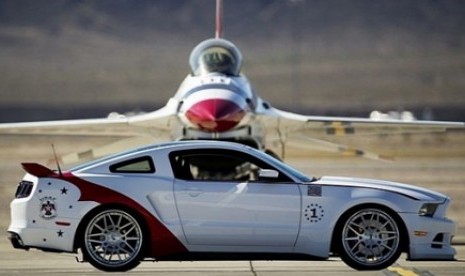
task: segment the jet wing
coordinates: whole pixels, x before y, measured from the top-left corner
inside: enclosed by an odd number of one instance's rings
[[[139,135],[139,130],[137,128],[131,128],[128,123],[129,118],[122,116],[118,118],[87,119],[73,120],[47,121],[16,123],[10,123],[0,124],[0,134],[35,135],[73,135],[96,136],[130,136]]]
[[[72,135],[95,136],[119,136],[123,137],[146,136],[160,136],[167,133],[171,130],[170,126],[176,118],[176,108],[173,103],[169,102],[166,106],[153,112],[132,116],[127,116],[119,114],[111,114],[106,118],[90,119],[68,120],[9,123],[0,124],[0,134],[38,135]]]
[[[60,157],[61,161],[65,164],[75,163],[92,160],[96,158],[129,148],[159,141],[165,141],[170,140],[170,135],[172,131],[172,124],[177,123],[177,100],[171,99],[165,106],[155,111],[143,114],[132,116],[127,116],[119,114],[110,114],[108,118],[90,119],[49,121],[0,124],[0,134],[33,135],[60,135],[69,136],[120,137],[115,142],[105,145],[93,148],[80,152],[73,152]]]
[[[465,122],[425,121],[407,121],[391,119],[389,120],[374,120],[366,118],[335,117],[321,116],[306,116],[284,111],[270,107],[269,109],[258,114],[259,119],[262,120],[268,133],[275,131],[279,135],[286,138],[299,137],[303,135],[314,138],[322,138],[330,136],[363,135],[398,134],[420,133],[443,132],[449,129],[465,128]]]
[[[284,147],[292,147],[300,149],[310,148],[328,152],[338,153],[347,156],[357,156],[375,160],[392,161],[393,157],[333,142],[339,137],[357,137],[369,135],[385,135],[402,134],[431,133],[444,132],[450,129],[458,129],[465,130],[465,122],[423,121],[381,120],[374,120],[366,118],[335,117],[321,116],[307,116],[284,111],[271,107],[257,112],[257,119],[263,123],[266,133],[266,139],[269,143],[278,141]]]

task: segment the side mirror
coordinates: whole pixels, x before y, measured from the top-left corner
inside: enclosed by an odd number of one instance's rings
[[[265,178],[266,179],[277,179],[279,175],[279,172],[275,170],[269,169],[260,169],[259,172],[259,178],[261,179]]]

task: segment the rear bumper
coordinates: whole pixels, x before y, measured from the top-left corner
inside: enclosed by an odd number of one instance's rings
[[[50,219],[45,219],[40,216],[40,202],[39,200],[31,200],[31,198],[23,198],[19,199],[15,199],[10,203],[11,219],[8,230],[10,242],[14,248],[27,250],[33,248],[50,251],[69,252],[73,252],[74,235],[79,222],[77,219],[65,217],[57,217]],[[56,222],[65,221],[66,226]]]
[[[12,245],[15,249],[20,249],[29,250],[29,247],[25,246],[21,238],[18,234],[13,232],[9,232],[9,237],[8,237]]]

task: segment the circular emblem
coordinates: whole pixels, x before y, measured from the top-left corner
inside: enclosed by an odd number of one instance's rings
[[[57,216],[56,205],[55,200],[56,202],[56,199],[52,197],[45,197],[40,199],[41,202],[40,207],[40,216],[45,219],[49,219],[53,218]]]
[[[304,216],[307,221],[311,223],[315,223],[321,221],[324,216],[324,210],[322,206],[318,204],[314,203],[306,206],[307,207],[304,211]]]

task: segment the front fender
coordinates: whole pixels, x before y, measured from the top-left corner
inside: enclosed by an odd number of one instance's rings
[[[417,214],[422,202],[403,195],[383,190],[367,188],[353,187],[329,186],[324,185],[318,186],[302,185],[302,210],[301,227],[296,244],[296,252],[322,257],[328,257],[335,229],[341,217],[349,210],[365,205],[376,205],[396,213],[402,213]],[[310,189],[320,190],[316,192]]]

